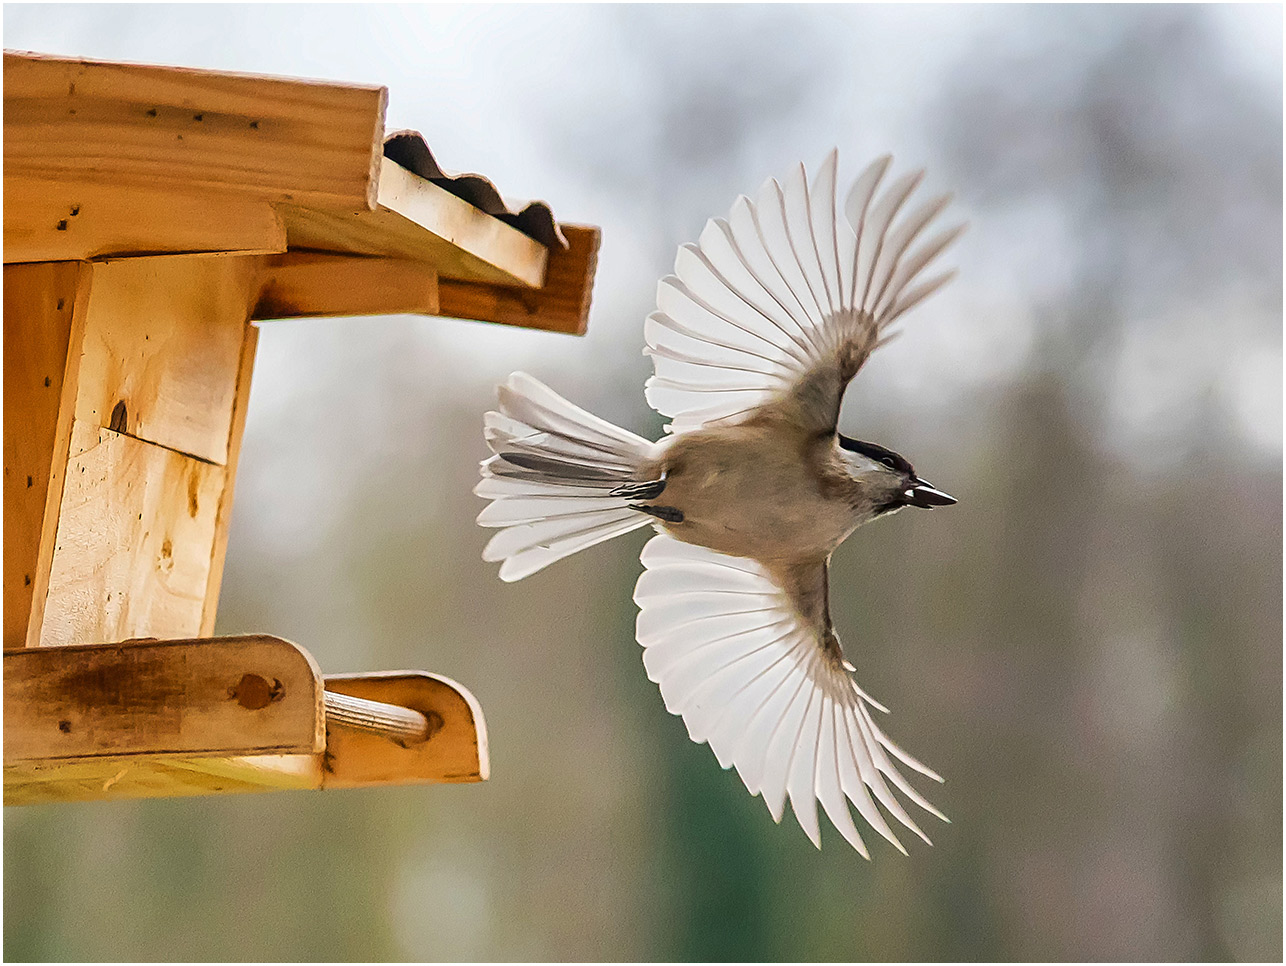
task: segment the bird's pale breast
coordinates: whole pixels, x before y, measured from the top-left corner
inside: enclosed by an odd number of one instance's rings
[[[848,502],[823,492],[818,464],[828,449],[823,443],[802,443],[797,434],[778,426],[752,425],[693,431],[676,437],[661,457],[668,484],[656,503],[675,507],[685,515],[682,524],[662,524],[674,537],[728,554],[759,559],[813,559],[827,554],[853,529],[854,513]]]

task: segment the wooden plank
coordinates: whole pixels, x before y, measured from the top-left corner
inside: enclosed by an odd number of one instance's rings
[[[211,562],[202,613],[200,634],[204,637],[213,636],[229,533],[238,460],[244,431],[259,331],[255,325],[247,323],[244,327],[243,343],[233,404],[232,418],[227,447],[225,478],[216,513],[214,541],[211,551]]]
[[[4,802],[5,806],[57,802],[96,801],[320,788],[321,781],[321,754],[213,758],[151,758],[132,756],[18,764],[4,767]]]
[[[496,284],[530,287],[543,284],[549,250],[532,238],[385,158],[380,169],[377,207],[374,211],[320,210],[293,205],[282,207],[290,247],[335,252],[348,252],[417,260],[432,266],[440,276]]]
[[[280,252],[286,249],[285,225],[268,200],[196,192],[186,186],[141,187],[99,183],[80,179],[69,181],[6,176],[4,180],[4,259],[5,263],[98,258],[104,256],[175,252]]]
[[[440,315],[582,335],[586,330],[600,239],[600,229],[590,226],[560,225],[569,243],[569,249],[551,251],[544,285],[538,289],[509,288],[442,279],[439,286]]]
[[[218,503],[226,481],[226,469],[88,422],[73,421],[70,452],[39,639],[41,645],[61,645],[144,637],[182,638],[200,633],[212,561]]]
[[[101,62],[8,52],[4,56],[4,176],[209,190],[301,204],[332,205],[368,210],[374,206],[382,146],[386,89],[189,69]]]
[[[549,250],[543,245],[509,225],[387,159],[381,165],[377,197],[378,208],[402,217],[450,243],[452,257],[436,266],[440,275],[538,287],[543,283]]]
[[[3,397],[5,421],[3,452],[3,555],[4,647],[24,647],[42,535],[64,373],[66,367],[79,265],[72,263],[47,263],[4,269],[4,374]]]
[[[77,263],[44,263],[4,268],[4,510],[3,639],[5,648],[24,646],[40,625],[61,498],[70,429],[70,402],[76,395],[80,339],[91,274]]]
[[[340,727],[328,728],[322,788],[333,788],[430,782],[477,782],[490,777],[486,727],[480,705],[468,690],[448,678],[423,672],[406,671],[325,677],[326,690],[413,709],[425,715],[434,729],[428,741],[405,748],[386,737]]]
[[[321,678],[310,654],[289,642],[266,635],[216,639],[148,641],[55,648],[25,648],[4,653],[4,758],[6,764],[125,755],[222,756],[319,753],[325,746]]]
[[[116,259],[94,264],[93,294],[88,307],[76,418],[82,422],[107,427],[218,464],[226,463],[246,327],[257,284],[259,257],[191,255]]]
[[[255,320],[306,317],[374,315],[403,313],[438,314],[437,275],[431,264],[408,259],[345,255],[319,252],[291,252],[264,259],[264,286],[252,314]]]
[[[174,769],[202,776],[214,786],[208,791],[224,793],[231,791],[298,790],[321,788],[323,754],[300,754],[288,755],[274,754],[231,757],[175,759],[166,762]],[[236,783],[236,788],[228,787],[228,783]]]

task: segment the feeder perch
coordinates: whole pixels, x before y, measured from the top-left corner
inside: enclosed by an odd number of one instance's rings
[[[6,804],[487,779],[489,766],[483,713],[468,689],[423,670],[323,676],[305,648],[273,636],[212,637],[259,322],[280,318],[417,313],[583,334],[597,255],[599,229],[558,223],[542,203],[515,210],[479,175],[447,175],[414,131],[384,136],[386,89],[6,52],[4,59],[4,800]]]

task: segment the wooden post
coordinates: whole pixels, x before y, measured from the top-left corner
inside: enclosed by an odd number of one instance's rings
[[[79,341],[92,273],[88,265],[72,262],[4,266],[4,409],[5,413],[3,511],[3,639],[5,649],[26,645],[32,628],[40,628],[68,453],[70,421],[64,417],[76,395],[79,365],[69,348]]]
[[[192,256],[139,257],[94,263],[41,263],[6,266],[5,399],[10,427],[31,426],[30,431],[5,434],[5,646],[92,643],[145,637],[192,638],[213,621],[233,480],[256,334],[248,322],[258,295],[260,258],[253,256]]]

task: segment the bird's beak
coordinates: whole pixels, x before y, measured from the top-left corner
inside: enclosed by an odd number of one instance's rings
[[[905,491],[904,495],[908,505],[923,508],[952,505],[958,502],[955,498],[935,488],[926,481],[917,478],[913,482],[913,486]]]

